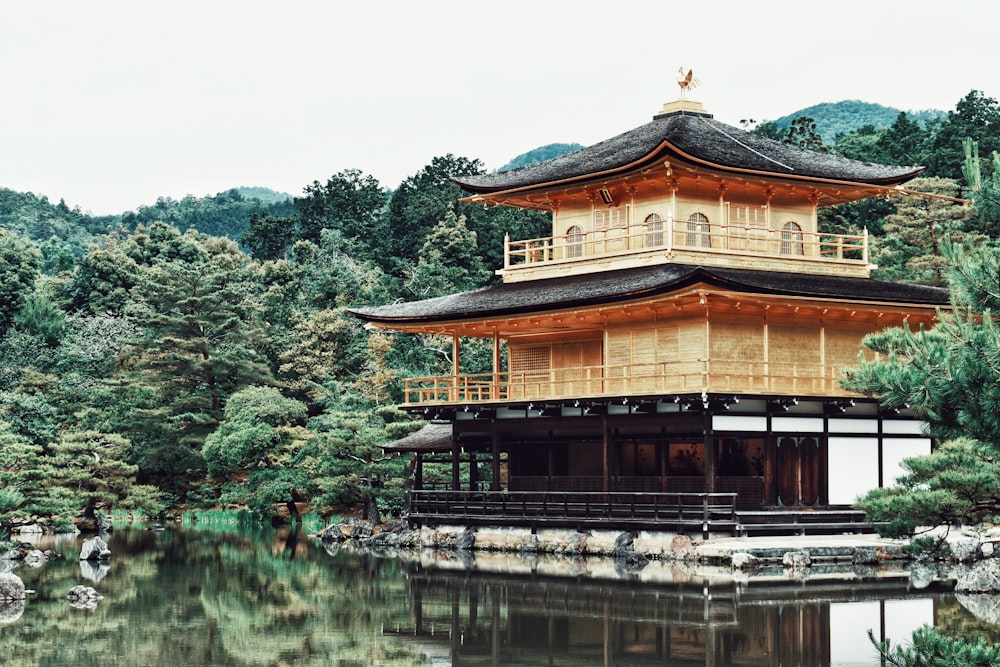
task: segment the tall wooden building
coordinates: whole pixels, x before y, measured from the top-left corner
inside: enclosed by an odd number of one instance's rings
[[[931,442],[918,421],[841,388],[841,368],[857,363],[863,335],[886,327],[932,325],[938,308],[948,305],[947,289],[870,280],[869,237],[820,233],[816,226],[819,207],[896,194],[923,168],[864,163],[775,142],[716,121],[696,102],[682,99],[666,105],[649,123],[603,142],[545,162],[505,172],[457,179],[474,203],[535,209],[551,212],[552,232],[547,238],[506,240],[502,284],[443,297],[352,311],[377,328],[450,336],[456,362],[449,376],[405,380],[405,407],[438,423],[394,448],[419,454],[438,450],[453,461],[452,492],[472,493],[485,504],[524,491],[579,495],[619,493],[619,504],[639,495],[655,504],[680,493],[731,495],[739,509],[826,508],[849,505],[865,490],[892,483],[903,457],[929,453]],[[492,340],[492,372],[468,375],[458,364],[460,345],[470,337]],[[443,521],[464,496],[454,495],[425,514]],[[487,464],[493,474],[482,484],[474,464]]]

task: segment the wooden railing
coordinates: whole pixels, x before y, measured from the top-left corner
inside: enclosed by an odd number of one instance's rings
[[[610,365],[553,369],[546,371],[488,373],[468,375],[404,378],[404,405],[411,406],[456,403],[471,404],[495,401],[532,401],[708,392],[713,393],[769,393],[808,396],[855,396],[839,387],[840,367],[831,365],[701,359],[688,362],[661,362],[652,364]]]
[[[671,223],[664,221],[659,229],[642,224],[568,235],[515,241],[505,239],[504,270],[520,266],[576,261],[651,250],[695,252],[701,254],[732,254],[791,259],[798,258],[867,266],[869,262],[869,247],[867,231],[860,235],[846,235],[774,229],[746,224],[715,225],[677,221]]]
[[[408,498],[409,520],[412,525],[454,523],[465,525],[487,525],[624,528],[711,532],[718,531],[733,532],[736,527],[736,493],[564,492],[500,491],[490,492],[468,491],[411,491]]]

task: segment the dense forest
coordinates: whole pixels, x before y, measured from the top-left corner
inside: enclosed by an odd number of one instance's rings
[[[410,460],[383,454],[379,446],[422,425],[396,408],[401,377],[446,374],[452,366],[450,341],[365,330],[344,308],[436,296],[488,284],[502,262],[504,233],[516,239],[549,235],[549,216],[535,212],[467,205],[451,177],[483,172],[479,160],[445,155],[434,159],[392,190],[358,170],[346,170],[306,185],[294,199],[261,190],[233,190],[205,198],[166,199],[119,216],[93,217],[29,194],[0,189],[0,527],[41,520],[60,528],[113,508],[157,515],[184,507],[248,507],[267,514],[310,507],[325,515],[346,507],[362,508],[367,516],[401,511]],[[902,112],[884,129],[865,123],[824,143],[812,118],[800,115],[785,128],[763,122],[754,131],[791,143],[874,162],[928,165],[924,176],[910,187],[956,198],[970,193],[975,179],[963,170],[967,151],[979,150],[982,177],[991,179],[1000,142],[1000,104],[973,90],[942,119],[919,123]],[[940,241],[996,244],[997,202],[980,194],[974,208],[943,199],[911,197],[875,200],[824,211],[821,223],[828,231],[871,230],[879,278],[941,284],[946,278]],[[491,350],[463,344],[462,368],[488,371]],[[548,156],[575,146],[559,144]]]

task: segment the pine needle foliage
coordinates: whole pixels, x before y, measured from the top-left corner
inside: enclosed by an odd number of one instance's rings
[[[913,632],[912,643],[908,646],[900,644],[893,645],[889,639],[881,642],[876,641],[869,630],[869,638],[876,648],[882,660],[882,664],[892,667],[993,667],[1000,664],[1000,645],[987,643],[981,636],[973,640],[945,636],[939,629],[926,626]]]

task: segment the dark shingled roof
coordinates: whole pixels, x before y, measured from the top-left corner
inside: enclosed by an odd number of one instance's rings
[[[429,422],[423,427],[417,431],[400,439],[382,446],[382,450],[401,452],[443,452],[450,451],[452,447],[452,440],[453,428],[450,422]]]
[[[765,172],[783,176],[884,185],[893,185],[907,181],[922,171],[924,167],[879,165],[815,152],[755,135],[717,121],[704,115],[675,112],[657,118],[643,126],[586,148],[539,163],[498,173],[454,178],[456,183],[472,193],[487,193],[565,181],[582,180],[591,175],[625,171],[673,157],[685,159],[685,154],[723,170]]]
[[[503,316],[539,312],[560,308],[589,306],[661,295],[698,283],[703,283],[738,292],[811,298],[936,306],[949,304],[949,291],[945,288],[889,282],[860,278],[715,267],[710,268],[680,264],[665,264],[653,266],[508,283],[426,300],[393,304],[377,307],[349,309],[352,313],[363,319],[384,324],[425,323],[441,322],[470,318]]]

